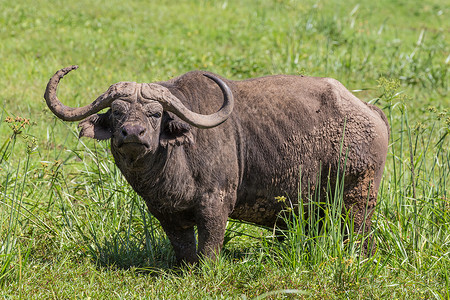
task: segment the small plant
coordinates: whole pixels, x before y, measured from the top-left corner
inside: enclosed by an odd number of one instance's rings
[[[29,122],[31,120],[18,116],[14,118],[8,116],[5,118],[4,123],[7,123],[12,132],[9,138],[5,139],[5,140],[0,148],[0,155],[1,153],[0,164],[1,164],[3,160],[7,160],[10,155],[12,154],[12,150],[8,147],[14,148],[14,145],[18,136],[20,136],[26,141],[27,153],[31,153],[37,149],[37,142],[36,138],[28,134],[23,133],[24,129],[25,130],[34,124]]]
[[[22,132],[31,125],[29,120],[25,118],[19,117],[14,118],[10,117],[6,117],[3,123],[7,123],[12,131],[11,136],[4,141],[0,149],[0,171],[3,175],[0,184],[0,208],[1,206],[0,215],[0,286],[4,285],[7,279],[16,275],[14,271],[19,265],[19,270],[18,274],[20,279],[23,264],[25,264],[29,253],[26,252],[25,258],[21,252],[21,246],[19,240],[20,230],[20,222],[22,211],[22,204],[24,196],[26,193],[27,176],[30,163],[30,156],[37,146],[37,142],[35,138]],[[22,136],[27,143],[25,162],[20,161],[15,165],[7,162],[8,158],[14,154],[17,136]]]

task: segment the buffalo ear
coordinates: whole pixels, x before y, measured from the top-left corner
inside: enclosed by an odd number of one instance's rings
[[[194,139],[191,130],[191,126],[183,121],[180,120],[176,117],[171,114],[167,114],[163,123],[164,125],[161,132],[160,139],[160,144],[162,147],[166,147],[169,145],[173,146],[190,145],[194,145]]]
[[[110,109],[109,111],[103,114],[95,114],[88,117],[80,122],[78,126],[80,129],[79,137],[86,137],[95,139],[100,140],[104,140],[108,139],[112,137],[110,113]]]

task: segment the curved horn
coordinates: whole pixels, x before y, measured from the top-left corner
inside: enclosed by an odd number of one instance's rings
[[[145,97],[160,102],[165,110],[172,112],[186,122],[196,127],[205,129],[214,127],[219,125],[228,119],[233,110],[234,104],[234,98],[231,90],[225,82],[211,74],[202,74],[205,76],[213,80],[220,88],[224,96],[224,101],[222,107],[215,113],[208,115],[199,114],[190,110],[176,97],[166,88],[157,84],[144,84],[143,95]]]
[[[47,85],[44,97],[49,108],[56,116],[65,121],[79,121],[101,110],[110,106],[112,101],[118,96],[117,90],[120,88],[115,85],[111,86],[107,91],[90,104],[83,107],[74,108],[63,105],[57,97],[56,93],[59,82],[69,72],[78,68],[78,66],[75,65],[61,69],[52,76]]]

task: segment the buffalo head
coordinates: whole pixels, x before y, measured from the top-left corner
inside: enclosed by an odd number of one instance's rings
[[[216,113],[209,115],[198,114],[190,110],[164,86],[153,83],[120,82],[112,85],[109,89],[90,104],[83,107],[74,108],[63,105],[57,97],[56,93],[59,81],[68,73],[79,66],[71,66],[60,70],[49,80],[44,97],[48,106],[54,114],[64,121],[80,121],[80,137],[84,136],[100,140],[111,139],[111,146],[115,152],[126,160],[133,161],[156,152],[159,146],[165,147],[168,143],[179,144],[192,141],[189,124],[199,128],[209,128],[217,126],[225,121],[232,112],[234,103],[233,96],[230,89],[221,79],[209,74],[203,74],[218,84],[224,94],[224,102],[222,106]],[[111,107],[106,113],[98,114],[99,110]],[[172,114],[176,115],[181,121],[177,121]]]

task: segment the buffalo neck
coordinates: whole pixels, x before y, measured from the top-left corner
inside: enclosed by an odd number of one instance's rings
[[[151,210],[161,212],[185,209],[192,204],[195,192],[193,188],[193,178],[191,169],[187,159],[185,150],[183,146],[168,146],[166,147],[159,147],[155,153],[146,155],[139,159],[131,163],[127,162],[121,154],[112,147],[112,153],[120,170],[128,182],[139,195],[144,199]]]

